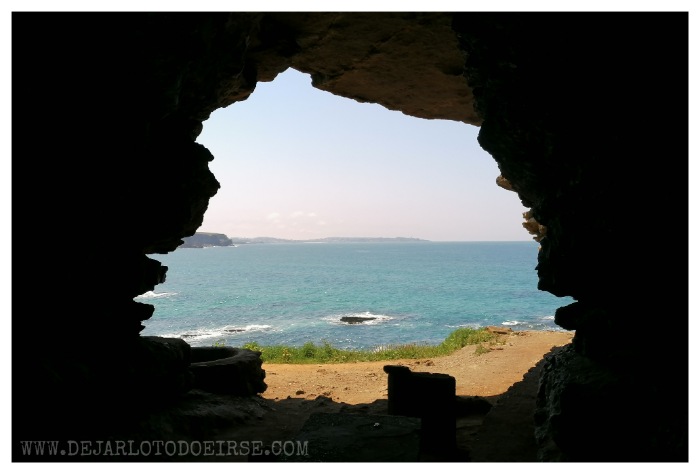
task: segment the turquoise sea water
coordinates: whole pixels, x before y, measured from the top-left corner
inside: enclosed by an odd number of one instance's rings
[[[308,341],[319,343],[326,341],[341,348],[367,348],[400,343],[440,343],[454,328],[505,325],[515,329],[561,329],[553,323],[554,309],[572,302],[572,298],[559,298],[537,289],[536,271],[538,244],[534,242],[385,242],[379,243],[318,243],[256,244],[200,249],[179,249],[167,255],[150,255],[169,267],[166,282],[135,300],[155,305],[156,310],[141,334],[183,338],[193,346],[204,346],[216,343],[237,346],[254,341],[264,345],[278,344],[301,345]],[[340,320],[348,315],[371,318],[360,324],[348,324]]]

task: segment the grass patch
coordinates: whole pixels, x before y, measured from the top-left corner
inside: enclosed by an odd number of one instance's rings
[[[364,362],[403,359],[413,359],[446,356],[465,346],[480,344],[493,341],[497,336],[483,329],[459,328],[448,335],[446,339],[438,345],[416,344],[404,344],[383,346],[367,350],[347,350],[335,348],[326,341],[319,345],[309,342],[300,347],[294,347],[278,345],[264,347],[255,342],[247,343],[242,347],[262,352],[262,361],[269,363],[287,363],[294,364]]]

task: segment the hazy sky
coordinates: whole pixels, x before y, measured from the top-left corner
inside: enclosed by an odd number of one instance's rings
[[[361,103],[312,88],[309,76],[290,68],[271,82],[259,83],[250,98],[214,112],[197,140],[216,156],[209,166],[222,187],[211,200],[200,231],[215,232],[241,237],[267,236],[297,239],[339,236],[382,237],[417,237],[432,240],[528,240],[532,238],[522,226],[524,208],[516,194],[498,187],[494,181],[500,173],[494,160],[477,143],[478,127],[458,122],[414,118],[375,104]]]

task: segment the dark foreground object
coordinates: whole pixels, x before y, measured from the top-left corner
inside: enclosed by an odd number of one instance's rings
[[[310,416],[297,437],[298,442],[308,442],[308,455],[283,457],[287,461],[336,462],[414,462],[419,460],[420,450],[420,419],[400,416],[329,413],[315,413]]]

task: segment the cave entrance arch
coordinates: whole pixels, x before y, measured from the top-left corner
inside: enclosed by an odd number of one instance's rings
[[[309,76],[291,69],[279,74],[272,82],[259,84],[250,98],[214,112],[197,140],[215,155],[209,167],[222,186],[211,200],[200,231],[232,236],[239,245],[242,237],[269,237],[308,240],[330,237],[418,237],[433,241],[525,241],[528,235],[518,220],[525,209],[514,194],[495,185],[499,171],[494,160],[477,144],[478,127],[450,120],[430,120],[412,117],[372,104],[364,104],[311,88]],[[146,324],[145,335],[180,336],[192,345],[223,344],[238,346],[253,342],[265,345],[289,343],[281,334],[277,315],[285,300],[273,292],[263,306],[277,301],[267,317],[254,317],[240,299],[250,291],[244,283],[232,284],[230,295],[220,291],[204,296],[200,306],[180,299],[181,283],[190,266],[175,258],[155,258],[168,264],[168,281],[139,301],[157,306],[155,314]],[[342,340],[343,328],[309,334],[305,340],[295,339],[295,328],[288,328],[293,345],[328,340],[335,344],[358,344],[364,348],[406,343],[440,343],[457,326],[513,325],[513,329],[553,329],[553,311],[563,303],[549,294],[536,291],[536,245],[524,246],[530,258],[523,263],[519,253],[512,262],[513,274],[527,281],[530,291],[513,296],[507,287],[501,287],[505,305],[481,306],[476,284],[464,282],[465,287],[441,298],[459,301],[459,317],[453,307],[434,304],[415,324],[426,325],[425,319],[437,319],[436,325],[448,324],[442,329],[426,326],[423,334],[406,335],[409,339],[397,339],[388,333],[382,341],[381,330],[365,341],[350,333]],[[326,312],[316,316],[321,319],[350,314],[362,315],[373,310],[388,318],[416,311],[426,303],[416,300],[413,308],[382,306],[336,309],[329,300]],[[222,269],[211,268],[210,278],[215,287]],[[254,272],[236,276],[245,281],[256,278]],[[440,288],[449,284],[426,274]],[[238,222],[257,227],[257,231],[238,226]],[[357,221],[344,224],[332,221],[341,218]],[[290,301],[302,314],[304,310],[297,301]],[[218,212],[218,219],[207,219],[212,211]],[[500,285],[494,281],[489,293]],[[463,267],[474,266],[465,260]]]

